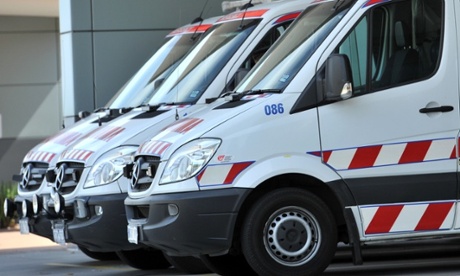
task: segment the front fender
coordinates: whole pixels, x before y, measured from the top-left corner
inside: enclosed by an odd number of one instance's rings
[[[255,188],[260,184],[269,179],[279,175],[288,174],[302,174],[311,176],[325,183],[336,181],[341,179],[336,172],[329,167],[322,163],[320,158],[311,155],[287,154],[270,157],[264,160],[257,161],[240,173],[240,174],[234,181],[233,186],[237,188]]]

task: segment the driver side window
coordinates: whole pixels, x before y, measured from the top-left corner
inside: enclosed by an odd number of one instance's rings
[[[352,71],[354,92],[356,95],[406,84],[427,78],[435,72],[438,62],[442,24],[442,1],[436,0],[408,0],[394,3],[380,5],[375,7],[363,17],[337,48],[335,52],[348,56]]]

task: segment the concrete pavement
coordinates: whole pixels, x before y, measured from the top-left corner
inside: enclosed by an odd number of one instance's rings
[[[28,234],[24,235],[20,233],[18,225],[14,227],[6,229],[0,229],[0,251],[4,250],[25,249],[33,248],[52,247],[63,247],[59,245],[48,239],[34,234]]]

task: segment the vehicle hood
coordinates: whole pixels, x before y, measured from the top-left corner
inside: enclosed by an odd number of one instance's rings
[[[244,97],[239,100],[233,101],[228,98],[222,98],[211,104],[206,108],[195,113],[191,116],[177,121],[169,125],[156,135],[150,139],[141,144],[134,156],[160,156],[162,160],[167,160],[175,150],[184,144],[192,140],[202,136],[214,128],[236,116],[266,101],[273,94],[263,94],[261,95],[249,95]]]
[[[167,105],[151,111],[145,111],[140,109],[136,109],[131,111],[125,115],[103,126],[92,131],[82,138],[76,143],[63,152],[59,158],[58,163],[65,162],[84,162],[86,167],[92,166],[101,155],[112,149],[125,145],[132,145],[137,146],[160,131],[166,126],[176,121],[176,118],[186,118],[192,113],[205,107],[207,104],[198,104],[194,105]]]
[[[48,163],[50,167],[55,166],[60,154],[70,146],[74,144],[80,139],[90,132],[100,127],[98,121],[107,115],[103,112],[99,112],[97,113],[93,113],[70,127],[63,129],[56,134],[45,139],[30,150],[23,159],[23,163],[34,162],[41,162]]]

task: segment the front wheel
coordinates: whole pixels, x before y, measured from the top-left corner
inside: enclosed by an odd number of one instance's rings
[[[324,271],[332,259],[337,245],[337,229],[334,217],[325,203],[315,195],[305,190],[294,188],[283,188],[270,193],[262,197],[253,206],[244,221],[242,228],[242,250],[250,266],[260,275],[316,275]]]

